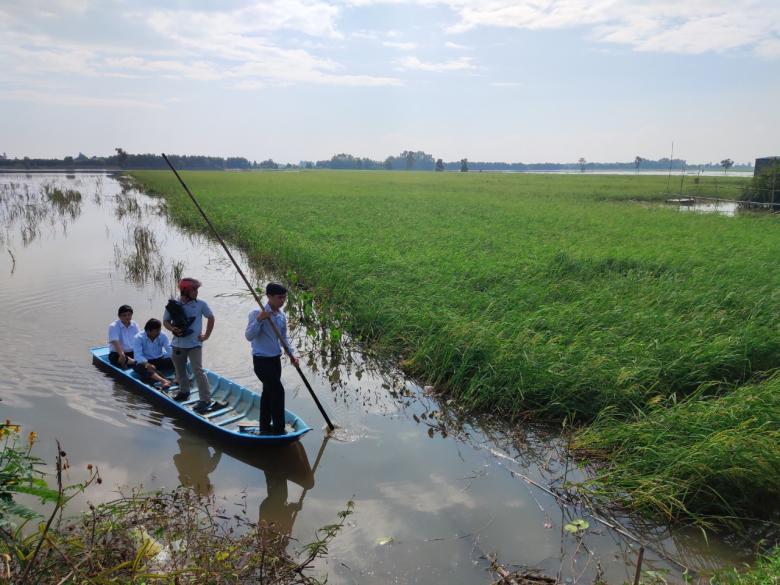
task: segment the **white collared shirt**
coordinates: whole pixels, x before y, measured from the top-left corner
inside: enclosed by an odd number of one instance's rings
[[[108,342],[110,351],[116,351],[111,341],[119,341],[124,352],[132,351],[133,347],[133,338],[140,332],[140,328],[136,322],[131,320],[130,324],[126,327],[119,318],[110,324],[108,330]]]

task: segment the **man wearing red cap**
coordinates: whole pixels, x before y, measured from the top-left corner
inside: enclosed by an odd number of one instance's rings
[[[215,321],[214,315],[206,302],[197,298],[201,282],[193,278],[182,278],[178,285],[181,295],[179,301],[168,302],[163,318],[163,325],[175,335],[171,344],[173,348],[172,359],[180,389],[174,397],[176,401],[186,400],[190,394],[190,381],[185,367],[189,359],[198,387],[199,400],[193,407],[193,411],[203,414],[211,407],[211,400],[209,383],[202,366],[202,342],[208,339],[212,333]],[[202,317],[207,319],[206,332],[202,333]]]

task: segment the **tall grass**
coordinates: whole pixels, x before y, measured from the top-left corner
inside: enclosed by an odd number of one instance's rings
[[[606,177],[409,173],[318,173],[286,174],[191,173],[186,177],[217,227],[258,261],[295,271],[299,279],[315,286],[319,299],[341,309],[351,331],[403,356],[405,369],[451,391],[472,408],[500,408],[512,416],[528,410],[590,419],[607,406],[626,414],[667,396],[685,395],[707,380],[743,381],[756,371],[779,365],[780,340],[777,336],[780,273],[774,268],[780,241],[776,218],[753,215],[735,218],[681,214],[620,201],[627,199],[663,197],[665,177]],[[148,188],[167,194],[172,215],[194,227],[202,224],[168,173],[135,173]]]
[[[589,484],[594,493],[611,499],[622,498],[627,506],[640,511],[663,514],[668,520],[695,515],[705,523],[709,518],[738,525],[747,517],[764,517],[780,497],[780,372],[764,382],[742,386],[729,392],[712,394],[713,388],[705,387],[682,402],[666,407],[660,405],[649,413],[628,421],[621,421],[605,414],[577,437],[574,447],[591,455],[608,455],[608,461]]]
[[[780,582],[780,547],[777,547],[769,553],[760,557],[756,563],[747,571],[739,571],[735,569],[721,571],[710,579],[710,585],[778,585]]]
[[[751,503],[761,496],[777,496],[780,474],[778,380],[729,392],[760,372],[780,367],[780,271],[776,270],[780,238],[777,216],[747,213],[734,217],[680,213],[662,206],[635,203],[666,199],[666,177],[333,172],[261,174],[189,173],[185,177],[221,233],[242,246],[253,260],[288,273],[292,284],[305,284],[321,306],[337,312],[339,326],[399,357],[406,371],[451,392],[463,407],[503,412],[509,418],[529,412],[548,417],[569,416],[582,423],[597,420],[595,428],[579,437],[581,449],[613,455],[612,462],[590,487],[607,495],[622,495],[627,505],[673,518],[685,516],[726,521],[751,512]],[[171,174],[157,172],[134,173],[147,188],[165,195],[173,218],[190,227],[203,230],[202,222]]]

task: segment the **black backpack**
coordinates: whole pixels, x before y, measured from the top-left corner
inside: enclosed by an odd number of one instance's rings
[[[184,331],[183,335],[178,335],[178,337],[185,337],[192,334],[193,331],[190,327],[195,320],[195,317],[187,317],[182,305],[180,302],[174,299],[170,299],[165,308],[169,315],[171,323],[177,328]]]

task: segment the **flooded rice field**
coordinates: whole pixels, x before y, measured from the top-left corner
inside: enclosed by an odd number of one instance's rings
[[[618,531],[600,522],[609,511],[595,512],[572,503],[563,485],[587,476],[566,458],[564,442],[548,431],[458,416],[453,406],[351,344],[293,316],[292,338],[302,356],[301,366],[338,430],[329,439],[321,416],[293,368],[286,364],[283,372],[288,407],[314,428],[299,444],[282,449],[239,450],[201,437],[92,365],[88,348],[106,343],[106,330],[120,304],[132,304],[138,324],[161,314],[179,276],[191,275],[205,282],[200,294],[217,316],[214,333],[204,346],[204,366],[259,391],[243,329],[254,302],[220,249],[206,238],[182,232],[167,220],[164,202],[139,192],[114,175],[0,174],[0,352],[0,415],[39,433],[39,455],[51,462],[56,438],[62,442],[72,465],[70,481],[80,480],[88,462],[99,466],[104,483],[89,490],[80,502],[110,500],[116,491],[141,484],[148,489],[188,485],[230,507],[248,505],[256,517],[274,522],[301,543],[310,542],[317,528],[333,522],[348,500],[355,500],[355,511],[319,566],[332,583],[490,583],[492,557],[511,570],[528,567],[570,583],[591,583],[600,574],[609,584],[633,580],[639,544],[627,532],[646,544],[644,569],[670,583],[682,582],[681,565],[696,571],[737,564],[750,556],[737,545],[694,530],[677,530],[610,517],[624,527]],[[260,285],[269,277],[258,267],[244,267]],[[579,519],[587,529],[570,532],[566,527]]]

